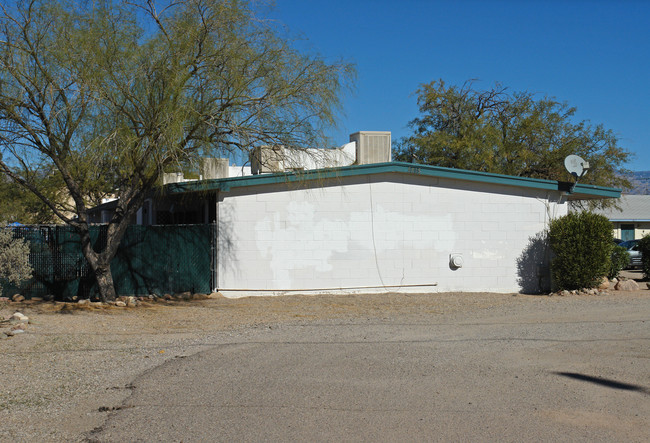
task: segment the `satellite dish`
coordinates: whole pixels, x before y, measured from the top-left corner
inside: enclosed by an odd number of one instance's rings
[[[569,173],[577,179],[581,178],[586,173],[589,168],[589,163],[584,160],[580,157],[576,155],[568,155],[565,159],[564,163],[565,167]]]
[[[576,155],[568,155],[565,159],[564,163],[567,170],[575,179],[574,184],[570,188],[569,193],[573,193],[574,190],[579,181],[586,173],[589,168],[589,163],[584,160],[580,157]]]

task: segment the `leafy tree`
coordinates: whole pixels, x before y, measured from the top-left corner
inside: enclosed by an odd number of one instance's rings
[[[408,123],[414,134],[399,140],[395,155],[398,160],[426,164],[528,177],[566,181],[571,179],[564,167],[564,158],[570,154],[577,154],[590,163],[589,172],[580,180],[584,183],[628,189],[631,185],[620,169],[631,158],[631,153],[620,147],[616,136],[601,125],[592,126],[588,121],[573,122],[576,109],[549,97],[539,98],[528,92],[512,92],[498,84],[485,91],[475,89],[473,80],[460,86],[448,85],[441,79],[421,86],[417,91],[420,116]]]
[[[334,123],[335,114],[340,105],[340,94],[354,73],[349,63],[325,61],[322,57],[296,50],[281,28],[273,22],[259,18],[259,2],[230,0],[176,0],[146,1],[18,0],[14,7],[4,6],[0,21],[0,171],[39,197],[59,218],[79,231],[84,254],[95,274],[102,301],[116,297],[109,265],[130,221],[167,166],[195,161],[202,156],[218,156],[231,151],[246,151],[257,145],[311,146],[324,138],[324,130]],[[107,230],[106,247],[95,251],[88,230],[88,204],[105,192],[113,192],[119,200]],[[38,178],[52,174],[60,180],[73,203],[74,216],[70,216],[39,184]]]
[[[4,227],[6,223],[2,223],[2,228],[0,228],[0,296],[2,293],[2,280],[16,285],[30,278],[32,274],[32,268],[29,262],[29,244],[23,239],[14,239],[12,230]]]

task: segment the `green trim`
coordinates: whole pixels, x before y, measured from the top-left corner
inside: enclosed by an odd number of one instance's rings
[[[623,223],[646,223],[650,222],[650,219],[614,219],[610,218],[609,220],[610,222]]]
[[[605,187],[593,185],[581,184],[577,184],[574,189],[572,194],[569,196],[569,200],[576,200],[590,198],[620,198],[622,190],[621,189]]]
[[[566,183],[550,180],[505,175],[466,170],[400,162],[390,162],[365,165],[357,165],[327,169],[312,170],[301,172],[263,174],[252,176],[237,177],[167,184],[164,188],[167,193],[172,194],[191,192],[220,191],[227,192],[233,188],[305,181],[310,181],[346,177],[394,173],[460,180],[554,191],[565,191],[568,187]],[[569,196],[569,200],[588,198],[619,198],[621,194],[621,189],[579,184]]]

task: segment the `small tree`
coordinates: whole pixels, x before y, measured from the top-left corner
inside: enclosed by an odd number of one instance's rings
[[[639,242],[639,250],[642,255],[642,268],[644,275],[645,280],[650,278],[650,234],[643,237]]]
[[[0,228],[0,295],[3,292],[2,282],[6,281],[15,285],[30,278],[32,274],[32,268],[29,262],[29,244],[23,239],[14,239],[12,229]]]
[[[609,274],[611,266],[611,256],[614,245],[612,227],[608,219],[604,216],[584,211],[586,212],[574,212],[554,220],[550,223],[549,237],[550,245],[555,255],[551,267],[555,283],[559,289],[579,289],[596,287],[601,281],[603,277]]]

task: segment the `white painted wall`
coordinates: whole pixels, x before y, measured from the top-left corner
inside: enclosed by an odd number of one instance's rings
[[[566,214],[566,205],[555,203],[560,193],[454,180],[396,174],[384,174],[339,179],[308,189],[300,189],[294,184],[238,188],[221,195],[218,205],[219,219],[218,288],[225,296],[237,296],[276,293],[293,290],[352,288],[343,292],[396,292],[472,291],[519,292],[517,261],[533,236],[546,228],[549,218]],[[454,270],[449,267],[450,253],[463,254],[464,267]]]
[[[229,167],[229,173],[228,177],[235,177],[248,176],[252,175],[250,166],[240,166],[232,165],[230,166]]]
[[[280,162],[283,170],[297,169],[300,170],[308,170],[348,166],[354,164],[356,160],[356,142],[351,142],[337,148],[327,149],[318,149],[312,148],[300,150],[290,149],[284,148],[284,153]]]

